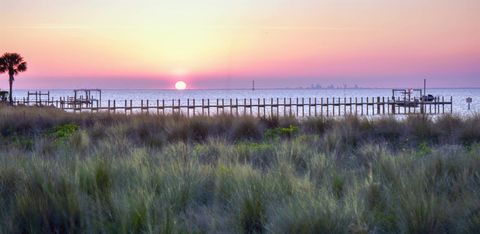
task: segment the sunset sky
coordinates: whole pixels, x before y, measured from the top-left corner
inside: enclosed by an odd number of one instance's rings
[[[0,52],[19,52],[27,61],[30,69],[16,80],[16,88],[78,88],[83,87],[116,88],[173,88],[176,80],[185,80],[190,88],[248,88],[253,78],[259,88],[274,88],[307,86],[313,83],[373,87],[401,87],[420,86],[425,77],[433,87],[480,87],[480,0],[260,0],[84,0],[80,1],[66,0],[0,0]],[[7,88],[7,75],[1,74],[0,88]]]

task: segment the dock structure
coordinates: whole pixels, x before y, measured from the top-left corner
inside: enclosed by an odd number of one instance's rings
[[[99,89],[75,89],[74,92],[74,96],[72,97],[68,97],[65,99],[61,100],[61,104],[69,106],[71,108],[82,110],[84,108],[92,108],[96,107],[98,108],[101,102],[102,98],[102,91]]]
[[[221,114],[240,115],[249,115],[262,117],[277,116],[311,117],[320,116],[326,117],[352,115],[363,116],[386,115],[407,115],[418,114],[435,115],[453,112],[453,97],[436,96],[429,100],[423,99],[405,106],[405,100],[400,98],[396,99],[389,97],[332,97],[320,98],[316,97],[304,98],[287,98],[225,99],[190,99],[182,100],[178,99],[160,100],[106,100],[87,105],[69,105],[66,98],[44,100],[40,102],[26,99],[20,100],[15,100],[14,105],[35,106],[33,105],[49,106],[72,112],[102,112],[132,114],[137,113],[160,114],[182,114],[188,116],[203,115],[208,116]]]
[[[27,100],[30,104],[32,102],[36,105],[40,105],[43,103],[42,100],[46,100],[46,101],[50,100],[50,92],[48,91],[28,91],[27,94]]]

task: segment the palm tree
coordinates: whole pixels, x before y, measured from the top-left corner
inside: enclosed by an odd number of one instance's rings
[[[24,60],[22,56],[16,53],[6,53],[1,57],[0,58],[0,73],[8,72],[9,76],[9,100],[10,104],[13,104],[12,88],[14,79],[14,76],[18,74],[19,72],[23,72],[27,70],[27,64]]]

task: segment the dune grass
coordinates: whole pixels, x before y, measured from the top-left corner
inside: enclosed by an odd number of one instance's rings
[[[5,233],[222,233],[475,233],[480,227],[480,116],[462,117],[445,115],[434,120],[420,116],[412,116],[402,120],[387,117],[373,120],[351,117],[339,119],[316,118],[301,120],[286,117],[268,119],[226,116],[206,117],[160,116],[150,115],[74,114],[46,108],[22,108],[0,107],[0,232]]]

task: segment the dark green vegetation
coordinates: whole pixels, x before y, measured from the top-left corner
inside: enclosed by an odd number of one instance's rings
[[[291,118],[269,119],[223,116],[213,117],[149,116],[145,115],[71,114],[51,109],[0,107],[0,230],[4,233],[20,232],[121,233],[133,232],[164,233],[193,232],[232,233],[470,233],[480,229],[480,115],[464,119],[453,116],[444,116],[434,120],[417,116],[400,121],[389,118],[370,120],[351,117],[340,119],[311,119],[300,121]]]
[[[0,74],[4,73],[8,73],[9,79],[9,100],[10,104],[13,104],[13,83],[15,79],[15,75],[16,76],[21,72],[25,72],[27,69],[27,64],[24,60],[22,56],[16,53],[5,53],[0,58]]]

